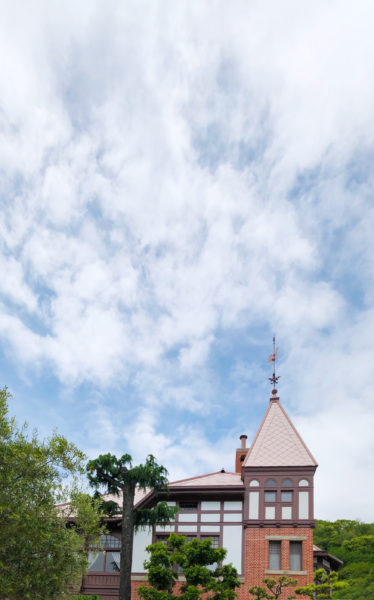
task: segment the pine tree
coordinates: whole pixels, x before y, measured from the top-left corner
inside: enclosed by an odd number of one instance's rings
[[[137,486],[144,490],[152,489],[155,493],[167,490],[167,470],[156,462],[155,458],[150,454],[144,463],[133,467],[132,458],[129,454],[125,454],[119,458],[108,453],[88,462],[87,467],[88,478],[91,486],[97,489],[104,488],[107,493],[117,495],[122,494],[122,515],[120,565],[120,587],[119,596],[120,600],[131,600],[131,577],[134,530],[148,525],[159,524],[166,524],[175,517],[176,509],[168,506],[166,502],[159,502],[153,509],[134,509],[135,490]]]
[[[226,550],[222,548],[213,548],[211,539],[202,540],[194,539],[188,542],[185,536],[172,533],[167,540],[148,546],[147,550],[151,556],[144,564],[148,572],[148,580],[149,586],[139,586],[138,595],[144,600],[199,600],[208,597],[212,600],[234,600],[237,595],[236,589],[240,586],[236,569],[230,564],[219,566],[226,555]],[[173,590],[175,584],[178,579],[178,574],[182,574],[185,580],[178,590]]]

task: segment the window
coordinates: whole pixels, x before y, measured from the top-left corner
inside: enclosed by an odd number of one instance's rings
[[[204,540],[210,539],[212,543],[212,547],[215,549],[219,548],[219,536],[213,536],[215,535],[211,536],[201,536],[201,538],[199,538],[203,541]],[[216,571],[214,570],[218,567],[218,563],[211,563],[213,564],[207,566],[207,568],[211,571]]]
[[[116,536],[106,534],[102,536],[101,540],[100,545],[105,548],[121,548],[121,542],[120,538],[114,537]]]
[[[203,541],[210,539],[212,543],[212,547],[216,549],[219,548],[219,536],[213,535],[209,535],[205,536],[205,535],[200,538]]]
[[[293,496],[293,495],[292,491],[281,491],[281,501],[284,502],[292,502]]]
[[[280,570],[281,568],[281,542],[279,541],[269,541],[269,569],[272,570]]]
[[[252,480],[251,480],[249,485],[251,486],[249,487],[258,487],[259,485],[259,484],[258,480],[254,480],[256,479]]]
[[[274,491],[265,491],[265,502],[275,502],[276,500],[276,492]]]
[[[255,492],[250,492],[249,495],[249,519],[258,519],[259,511],[259,492],[257,491]]]
[[[155,542],[162,542],[165,546],[167,545],[168,535],[161,535],[157,534],[156,537]]]
[[[309,517],[309,491],[305,491],[301,492],[301,490],[298,495],[299,495],[299,519],[308,519]]]
[[[102,536],[98,547],[92,547],[88,555],[89,566],[88,571],[118,572],[120,564],[120,552],[118,551],[121,547],[121,540],[115,536],[107,534]]]
[[[295,541],[291,541],[290,544],[290,570],[295,571],[301,571],[302,569],[302,542]]]
[[[303,479],[299,481],[299,485],[300,487],[304,487],[309,486],[309,482],[307,480]]]
[[[180,509],[184,511],[196,511],[198,507],[198,503],[196,502],[180,502],[179,505]]]
[[[269,506],[265,507],[265,519],[275,519],[275,508],[274,506],[268,507]]]
[[[265,487],[275,487],[276,484],[274,480],[273,479],[269,479],[270,480],[267,480],[265,485],[267,486]]]
[[[292,485],[292,483],[290,479],[285,479],[284,481],[283,479],[282,486],[287,487],[291,487]]]

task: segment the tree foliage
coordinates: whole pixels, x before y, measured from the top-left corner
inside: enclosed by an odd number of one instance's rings
[[[198,600],[207,594],[214,600],[233,600],[237,595],[236,590],[240,585],[236,569],[230,564],[219,566],[226,555],[226,550],[222,548],[213,549],[211,539],[203,540],[194,539],[187,542],[186,537],[172,533],[165,544],[161,542],[148,546],[147,550],[150,554],[150,559],[143,564],[148,571],[148,580],[150,587],[142,586],[138,589],[138,595],[145,600]],[[183,574],[185,579],[178,590],[177,594],[174,594],[173,589],[178,578],[178,574]]]
[[[300,587],[295,590],[296,594],[318,599],[320,600],[324,600],[332,598],[332,594],[338,591],[339,593],[350,585],[346,582],[338,581],[338,574],[334,571],[328,573],[322,568],[315,571],[314,576],[314,582],[302,587]]]
[[[63,488],[63,477],[75,475],[83,470],[82,463],[84,456],[76,447],[61,436],[56,434],[46,441],[40,441],[35,433],[29,434],[27,427],[18,428],[14,420],[9,418],[7,405],[10,396],[4,388],[0,394],[0,599],[17,600],[26,599],[55,600],[68,597],[73,587],[79,585],[87,564],[84,545],[86,540],[95,541],[102,532],[97,506],[87,494],[80,493],[76,487],[72,491],[71,504],[56,508],[56,502],[64,499],[67,490]],[[66,526],[66,517],[74,511],[76,525]]]
[[[122,540],[120,556],[120,589],[119,594],[120,600],[131,600],[131,575],[134,529],[155,524],[166,524],[175,517],[176,509],[168,506],[166,502],[159,502],[155,507],[147,509],[134,509],[135,490],[137,486],[145,491],[152,490],[156,493],[167,490],[167,470],[157,463],[156,459],[150,454],[144,464],[133,466],[130,454],[125,454],[119,458],[111,454],[100,455],[94,460],[89,461],[86,468],[90,484],[97,490],[104,488],[106,492],[117,496],[122,495],[122,519],[121,534]]]
[[[339,578],[349,584],[349,588],[333,592],[332,598],[359,600],[374,600],[374,523],[369,524],[354,520],[338,520],[334,522],[317,520],[314,536],[314,541],[318,546],[341,559],[344,563],[339,572]]]
[[[262,586],[253,586],[249,589],[249,593],[253,596],[254,600],[270,600],[274,599],[276,600],[282,597],[284,589],[290,587],[294,587],[298,582],[290,577],[283,575],[276,578],[265,578],[261,581],[265,584],[266,588]],[[284,596],[289,600],[293,600],[297,597],[294,595]]]

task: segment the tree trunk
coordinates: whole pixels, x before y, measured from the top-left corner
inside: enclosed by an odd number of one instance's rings
[[[120,560],[120,583],[119,600],[131,600],[131,582],[132,560],[133,547],[134,527],[134,501],[135,485],[131,483],[132,484],[127,484],[126,489],[122,490],[123,494],[122,517],[121,545]]]

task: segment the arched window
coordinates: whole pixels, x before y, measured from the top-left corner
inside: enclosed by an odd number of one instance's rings
[[[259,481],[254,479],[255,480],[251,480],[249,485],[251,486],[249,487],[258,487],[259,485]]]
[[[268,487],[275,487],[276,484],[274,480],[272,479],[268,479],[266,482],[265,486]]]
[[[291,487],[292,485],[292,483],[290,479],[284,479],[282,483],[282,486],[285,487]]]
[[[104,572],[118,572],[120,563],[120,552],[118,551],[121,547],[121,541],[118,537],[108,534],[102,536],[98,545],[99,546],[92,547],[88,555],[89,566],[88,569],[89,572],[95,571]]]
[[[307,480],[303,479],[299,481],[299,485],[300,487],[304,487],[309,486],[309,482]]]

